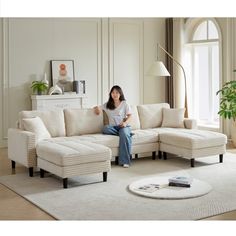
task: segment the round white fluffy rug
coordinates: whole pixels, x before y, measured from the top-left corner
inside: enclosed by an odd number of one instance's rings
[[[129,185],[129,189],[131,192],[145,197],[163,199],[183,199],[199,197],[204,195],[208,193],[212,190],[212,187],[207,183],[203,181],[194,178],[191,187],[180,187],[168,186],[168,180],[171,176],[161,176],[159,177],[155,177],[143,179],[134,182]],[[162,186],[159,188],[155,187],[158,185]]]

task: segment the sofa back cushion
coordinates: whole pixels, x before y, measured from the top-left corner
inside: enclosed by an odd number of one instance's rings
[[[163,113],[163,108],[170,108],[169,104],[167,103],[161,103],[157,104],[151,104],[139,105],[137,106],[140,120],[141,128],[144,129],[160,127],[162,123]]]
[[[42,111],[38,110],[28,111],[21,111],[19,114],[19,125],[20,129],[24,129],[22,119],[27,118],[40,117],[44,124],[47,129],[52,137],[61,137],[66,135],[65,128],[65,123],[63,110],[57,109],[59,110]]]
[[[24,130],[29,131],[33,133],[35,133],[36,139],[38,141],[43,139],[47,139],[52,137],[51,136],[44,124],[41,118],[37,116],[38,117],[30,118],[26,118],[22,119],[22,123],[23,123]]]
[[[131,107],[132,117],[131,122],[130,120],[131,129],[134,130],[140,129],[141,125],[140,127],[140,121],[138,113],[137,106],[133,105],[129,106]]]
[[[163,108],[163,116],[162,127],[177,128],[185,128],[184,125],[184,118],[185,108],[179,108],[175,109]]]
[[[90,108],[91,109],[65,109],[64,111],[65,115],[66,131],[66,135],[69,136],[88,134],[101,133],[103,128],[103,114],[97,115],[94,113],[94,109]]]

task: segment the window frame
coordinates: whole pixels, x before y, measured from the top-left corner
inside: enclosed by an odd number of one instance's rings
[[[191,82],[191,89],[194,94],[192,96],[191,100],[192,110],[193,116],[199,119],[199,107],[198,105],[197,109],[194,109],[196,103],[199,103],[194,98],[195,94],[199,94],[199,87],[197,93],[196,92],[197,88],[196,87],[196,73],[195,69],[196,69],[195,53],[194,51],[197,45],[202,45],[206,44],[208,52],[209,68],[208,77],[210,84],[208,100],[209,99],[210,116],[209,119],[210,123],[208,124],[200,123],[199,126],[201,128],[213,130],[218,131],[222,130],[222,121],[219,116],[219,122],[214,122],[214,111],[213,106],[215,102],[215,99],[219,99],[214,93],[213,95],[214,88],[214,84],[212,75],[213,63],[212,59],[213,47],[214,44],[218,44],[219,56],[219,87],[221,86],[222,82],[222,52],[221,33],[220,29],[216,21],[211,19],[205,18],[203,18],[197,22],[193,28],[191,33],[190,40],[187,44],[185,45],[190,46],[190,51],[191,55],[190,57],[192,61],[191,66],[192,81]],[[199,40],[193,40],[194,36],[195,33],[200,24],[204,22],[205,21],[207,21],[207,39]],[[209,39],[209,20],[213,23],[216,28],[218,34],[218,38],[216,39]]]

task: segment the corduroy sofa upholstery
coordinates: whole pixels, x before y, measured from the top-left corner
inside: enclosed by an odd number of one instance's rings
[[[92,109],[70,109],[47,111],[23,111],[19,113],[19,127],[16,129],[11,127],[8,131],[8,156],[12,161],[13,168],[16,162],[21,164],[29,168],[30,176],[33,176],[33,168],[38,167],[42,170],[41,174],[42,178],[44,174],[44,169],[65,179],[75,175],[95,173],[101,172],[106,173],[110,170],[110,159],[118,156],[119,136],[107,135],[102,134],[102,129],[106,120],[103,113],[96,115]],[[170,124],[170,121],[165,119],[165,112],[172,112],[167,103],[162,103],[158,104],[151,104],[131,106],[132,112],[132,120],[130,124],[134,134],[132,138],[132,154],[136,155],[143,153],[152,153],[154,160],[157,152],[160,158],[163,152],[166,160],[166,153],[171,153],[180,155],[191,160],[191,166],[194,166],[194,159],[211,155],[220,155],[220,161],[223,162],[223,155],[226,150],[227,137],[223,134],[214,132],[197,130],[196,120],[190,119],[185,119],[177,117],[170,117],[177,125]],[[49,133],[50,137],[38,140],[35,133],[25,130],[24,123],[25,118],[40,117]],[[106,174],[103,174],[103,180],[106,181]],[[65,183],[64,187],[68,184]]]

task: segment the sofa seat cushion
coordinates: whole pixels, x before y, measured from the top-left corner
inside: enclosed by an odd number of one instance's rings
[[[96,134],[92,135],[84,135],[73,137],[79,140],[82,140],[104,145],[110,148],[118,148],[119,146],[119,137],[114,135]],[[134,135],[132,137],[132,144],[136,145],[138,144],[149,143],[158,142],[158,134],[149,130],[132,130],[132,132]]]
[[[158,142],[158,135],[157,133],[152,131],[153,130],[134,130],[131,132],[135,134],[132,137],[132,144],[134,145],[148,143],[153,143]]]
[[[175,132],[183,131],[186,129],[180,128],[172,128],[162,127],[158,127],[160,128],[146,129],[149,130],[158,134],[170,132],[172,133]]]
[[[70,140],[67,141],[52,139],[49,140],[41,141],[37,144],[36,149],[37,156],[44,160],[59,166],[68,166],[77,165],[85,163],[97,162],[104,161],[111,158],[111,150],[105,146],[97,144],[84,141]]]
[[[56,142],[71,141],[77,141],[75,142],[83,141],[95,143],[100,144],[106,146],[110,148],[117,148],[119,145],[119,137],[117,136],[112,135],[96,134],[92,134],[90,135],[85,135],[66,137],[60,137],[54,138],[52,139]]]
[[[198,130],[189,130],[179,129],[179,130],[175,132],[176,129],[171,129],[174,131],[172,132],[164,132],[159,134],[159,138],[161,143],[165,143],[170,145],[191,149],[198,149],[212,147],[224,145],[227,143],[227,139],[226,135],[219,133],[210,131]]]
[[[56,143],[69,141],[82,142],[89,142],[98,144],[103,145],[110,148],[118,148],[119,146],[119,137],[114,135],[95,134],[92,134],[88,135],[84,135],[68,137],[57,137],[49,140]],[[158,133],[153,131],[151,129],[149,130],[134,130],[131,132],[135,135],[132,136],[132,144],[134,145],[146,143],[151,143],[158,142]]]
[[[160,141],[160,134],[167,133],[173,133],[185,131],[187,129],[181,128],[174,128],[160,127],[161,128],[146,129],[153,132],[157,134],[158,136],[158,141]]]
[[[106,146],[110,148],[115,148],[119,147],[119,137],[114,135],[95,134],[90,134],[92,135],[88,135],[74,136],[73,138],[80,141],[86,141],[95,143],[100,144]]]
[[[106,147],[113,148],[118,148],[119,146],[119,136],[114,135],[100,134],[93,134],[89,135],[84,135],[72,137],[82,141],[87,141],[99,144],[105,145]],[[158,134],[154,132],[151,131],[153,130],[132,130],[132,132],[134,135],[132,137],[132,144],[137,145],[135,144],[149,143],[153,143],[158,142]]]
[[[79,140],[84,141],[94,142],[95,143],[104,145],[110,148],[118,148],[119,146],[119,136],[111,135],[99,134],[96,134],[92,135],[84,135],[73,137]],[[158,134],[155,133],[150,130],[132,130],[132,132],[134,135],[132,137],[132,144],[137,145],[137,144],[150,143],[157,142],[158,140]]]

